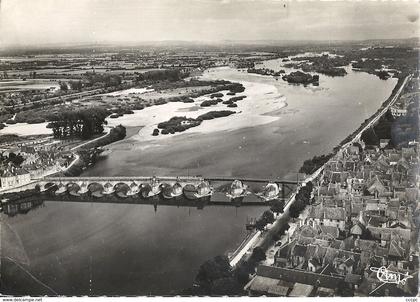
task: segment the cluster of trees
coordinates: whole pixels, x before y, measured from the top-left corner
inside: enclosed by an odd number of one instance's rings
[[[321,56],[300,57],[292,58],[293,62],[286,64],[286,67],[300,68],[305,72],[315,72],[323,74],[330,76],[343,76],[347,74],[346,70],[340,66],[347,66],[352,61],[345,57],[335,56],[333,57],[326,54]]]
[[[274,222],[275,220],[273,212],[270,210],[266,210],[256,221],[255,228],[261,231],[264,230],[265,226]]]
[[[81,80],[77,80],[79,81],[70,81],[69,84],[71,89],[74,90],[81,91],[83,87],[83,84]]]
[[[296,194],[294,203],[290,206],[289,211],[290,217],[295,218],[297,218],[301,212],[305,207],[311,203],[311,194],[313,189],[313,185],[312,182],[307,182],[306,186],[302,186],[297,194]]]
[[[48,114],[46,111],[42,112],[37,112],[34,110],[30,110],[26,111],[22,111],[17,113],[15,118],[15,122],[20,123],[24,123],[35,124],[42,123],[46,121],[46,117]]]
[[[197,117],[197,120],[209,120],[222,117],[225,117],[237,113],[234,111],[226,110],[223,110],[219,111],[210,111]]]
[[[214,105],[216,105],[221,102],[229,107],[237,107],[236,103],[235,105],[236,102],[244,99],[245,97],[246,99],[246,95],[236,96],[229,98],[229,100],[224,101],[221,99],[220,98],[214,99],[216,97],[220,97],[224,95],[221,93],[215,93],[210,96],[213,99],[203,101],[200,106],[203,107],[208,107]]]
[[[122,82],[122,77],[119,75],[115,74],[99,73],[92,72],[88,72],[84,74],[84,85],[89,87],[92,86],[99,86],[107,88],[110,87],[118,87]],[[78,85],[77,83],[76,86]]]
[[[81,79],[77,80],[72,80],[68,82],[60,81],[59,84],[60,89],[62,92],[66,92],[70,89],[76,91],[81,91],[84,87],[88,87],[97,86],[107,88],[111,88],[120,86],[122,82],[122,78],[120,75],[112,74],[90,72],[86,72],[83,76],[83,82]]]
[[[144,73],[137,73],[136,76],[136,80],[137,82],[144,81],[168,81],[173,82],[178,81],[184,78],[189,76],[189,73],[183,71],[179,69],[166,69],[164,70],[156,70],[148,71]]]
[[[68,84],[65,82],[61,82],[60,80],[59,84],[60,90],[65,92],[68,91]]]
[[[233,97],[228,100],[222,102],[224,103],[222,104],[226,104],[228,108],[229,107],[237,107],[237,106],[236,102],[241,100],[247,97],[245,96],[236,96],[238,97]]]
[[[357,61],[351,64],[353,68],[357,68],[361,71],[380,76],[376,70],[381,69],[384,64],[390,69],[398,72],[394,75],[399,78],[402,78],[409,73],[415,72],[418,68],[418,52],[415,48],[415,46],[411,47],[407,45],[406,47],[383,47],[379,46],[357,51],[353,49],[345,52],[343,54],[350,62]],[[363,60],[360,58],[366,58]]]
[[[236,97],[232,97],[227,101],[236,102],[242,100],[246,98],[246,96],[234,96]]]
[[[233,111],[229,111],[224,110],[220,111],[211,111],[202,115],[198,116],[196,119],[192,118],[188,118],[184,116],[182,117],[176,116],[167,121],[159,123],[157,127],[159,129],[154,129],[152,135],[155,136],[159,135],[159,130],[161,128],[160,133],[164,135],[169,134],[173,134],[177,132],[182,132],[190,128],[195,127],[201,124],[203,120],[210,120],[216,118],[227,116],[236,113]]]
[[[230,93],[240,93],[245,91],[245,87],[242,84],[238,83],[232,83],[228,85],[227,85],[226,89],[230,90]]]
[[[209,96],[212,98],[219,98],[223,97],[223,93],[214,93]]]
[[[381,71],[377,71],[375,74],[382,80],[386,80],[391,76],[388,72],[384,70],[379,70]]]
[[[220,102],[222,102],[222,99],[210,99],[212,100],[207,100],[203,101],[200,105],[202,107],[208,107],[213,105],[217,105]]]
[[[290,225],[286,223],[287,224],[283,224],[279,230],[274,234],[273,235],[272,239],[277,242],[277,241],[281,239],[281,237],[287,232],[290,227]]]
[[[260,262],[266,259],[265,251],[260,247],[255,247],[249,259],[240,263],[233,270],[229,263],[229,259],[225,256],[217,256],[207,261],[201,265],[195,279],[195,286],[184,291],[183,294],[188,295],[192,295],[231,296],[244,295],[243,287],[250,281],[250,275],[255,273],[255,269]]]
[[[153,134],[155,136],[159,134],[158,130],[159,129],[161,129],[161,134],[173,134],[177,132],[182,132],[190,128],[195,127],[201,124],[202,121],[191,118],[181,117],[176,116],[165,122],[162,122],[158,124],[158,129],[156,129],[154,129]]]
[[[376,59],[371,59],[361,60],[352,63],[352,67],[368,73],[373,74],[377,76],[381,79],[384,80],[389,79],[390,75],[387,71],[383,70],[381,70],[384,62],[375,58]]]
[[[95,135],[103,132],[104,130],[105,119],[108,115],[108,112],[104,109],[99,107],[75,111],[71,110],[65,111],[49,116],[48,119],[50,122],[47,127],[52,128],[53,132],[55,138],[61,138],[59,139],[75,137],[84,139],[88,139]]]
[[[361,138],[366,145],[379,145],[380,139],[392,139],[391,131],[392,133],[392,126],[395,120],[390,111],[387,111],[378,121],[375,125],[367,129],[362,133]]]
[[[195,283],[199,286],[194,290],[199,291],[199,295],[222,295],[226,294],[228,295],[239,290],[240,290],[240,286],[232,277],[232,269],[229,263],[229,259],[225,256],[221,256],[219,255],[203,263],[200,267],[195,279]]]
[[[134,114],[134,110],[133,112],[131,109],[119,107],[111,110],[112,114],[111,113],[110,118],[116,118],[122,116],[126,114]],[[142,109],[144,108],[143,106]]]
[[[280,200],[276,200],[271,204],[270,209],[273,212],[277,214],[283,213],[284,208],[285,204],[284,200],[280,199],[282,200],[278,199]]]
[[[305,73],[300,71],[296,71],[282,77],[282,79],[288,82],[289,83],[298,84],[302,84],[306,85],[311,83],[315,85],[319,83],[319,75],[313,75]]]
[[[312,174],[328,161],[333,155],[331,152],[330,154],[318,156],[315,156],[311,159],[305,160],[302,166],[299,171],[301,173]]]
[[[16,154],[12,152],[11,151],[8,155],[8,156],[1,154],[0,155],[0,163],[3,165],[10,163],[16,167],[18,167],[23,163],[24,159],[22,155],[20,154]]]
[[[97,148],[100,147],[107,145],[116,141],[124,139],[126,136],[126,129],[123,125],[119,125],[111,129],[109,134],[98,140],[96,140],[88,144],[83,146],[83,149]]]
[[[271,69],[263,68],[248,68],[247,71],[248,73],[252,73],[261,75],[272,76],[279,76],[286,72],[283,70],[281,70],[277,72]]]

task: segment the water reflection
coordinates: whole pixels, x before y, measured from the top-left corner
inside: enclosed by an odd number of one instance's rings
[[[13,217],[19,214],[26,214],[30,211],[40,208],[44,207],[44,201],[40,199],[36,199],[32,200],[28,200],[19,202],[12,202],[2,205],[1,209],[3,213],[10,217]]]
[[[144,198],[137,196],[122,195],[118,191],[114,194],[104,195],[99,198],[94,194],[75,195],[70,192],[65,194],[55,195],[54,190],[50,190],[42,194],[33,194],[32,196],[21,199],[12,198],[8,201],[4,200],[2,207],[3,213],[11,217],[21,214],[26,214],[30,211],[44,206],[44,201],[58,202],[95,203],[129,204],[148,205],[153,205],[155,213],[160,206],[189,207],[203,209],[207,206],[227,206],[231,207],[252,206],[270,206],[279,199],[274,199],[267,202],[262,201],[257,195],[245,194],[236,196],[232,196],[223,192],[215,192],[210,196],[206,196],[202,198],[191,199],[181,195],[168,199],[162,194],[154,195],[148,198]]]

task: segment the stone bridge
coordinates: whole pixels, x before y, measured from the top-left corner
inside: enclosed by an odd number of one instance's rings
[[[256,190],[261,192],[256,194],[267,202],[273,199],[285,199],[297,186],[299,181],[287,181],[271,179],[248,178],[212,177],[190,176],[168,177],[156,177],[132,176],[128,177],[120,176],[115,177],[46,177],[38,180],[36,185],[41,192],[52,191],[56,194],[69,193],[76,196],[88,193],[99,198],[104,195],[115,194],[121,197],[137,196],[145,198],[151,197],[159,194],[166,198],[171,198],[183,195],[188,198],[193,199],[211,196],[214,190],[213,185],[218,184],[225,183],[226,193],[231,199],[240,198],[250,194],[253,194],[250,189],[250,184],[261,188]]]

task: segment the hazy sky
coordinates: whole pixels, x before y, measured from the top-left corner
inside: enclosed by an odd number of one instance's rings
[[[34,45],[48,43],[62,43],[131,42],[170,40],[207,41],[232,40],[318,40],[396,38],[414,37],[418,35],[419,23],[419,1],[373,1],[367,0],[355,2],[319,1],[248,0],[0,0],[0,44],[4,46],[9,44]]]

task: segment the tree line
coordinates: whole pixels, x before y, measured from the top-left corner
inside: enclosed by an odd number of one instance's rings
[[[310,180],[306,185],[301,187],[295,197],[295,202],[290,206],[289,211],[290,217],[295,218],[297,218],[299,215],[307,205],[310,205],[311,201],[311,195],[313,188],[313,184]]]
[[[104,124],[106,124],[105,118],[108,116],[108,112],[102,108],[93,108],[95,107],[82,110],[70,110],[57,113],[48,117],[47,119],[51,121],[47,127],[51,128],[55,137],[60,139],[73,137],[77,138],[88,139],[95,135],[104,132]]]
[[[189,73],[183,71],[179,69],[165,69],[163,70],[155,70],[149,71],[142,73],[136,73],[136,80],[137,82],[144,81],[177,81],[189,76]]]

